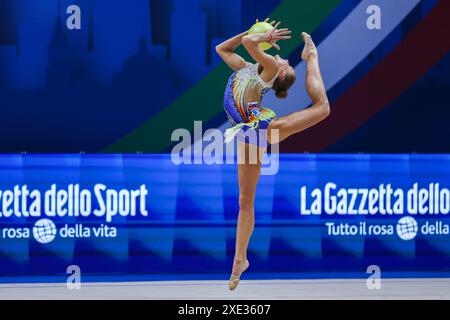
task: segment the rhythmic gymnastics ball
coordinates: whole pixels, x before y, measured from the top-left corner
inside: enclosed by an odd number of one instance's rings
[[[259,23],[255,23],[249,30],[248,33],[251,34],[260,34],[265,33],[272,30],[274,28],[273,27],[270,23],[264,22],[257,22]],[[272,48],[272,45],[270,43],[264,42],[259,44],[260,48],[264,51],[268,50],[268,49]]]

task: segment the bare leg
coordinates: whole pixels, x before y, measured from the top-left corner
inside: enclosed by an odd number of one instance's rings
[[[294,134],[302,131],[316,124],[321,121],[329,115],[329,104],[325,88],[321,74],[319,64],[318,52],[311,38],[308,34],[304,33],[302,35],[305,42],[305,48],[302,54],[302,58],[306,61],[307,65],[306,80],[306,90],[312,101],[312,106],[309,108],[295,112],[286,116],[274,119],[271,123],[268,129],[268,138],[270,143],[274,143],[282,141]],[[279,129],[279,141],[270,141],[270,131],[275,129]]]
[[[238,171],[239,193],[239,213],[237,227],[235,255],[233,264],[233,268],[229,286],[230,290],[234,290],[238,284],[241,274],[248,268],[249,264],[247,257],[247,250],[250,238],[253,232],[255,220],[254,215],[254,204],[256,189],[260,174],[261,168],[261,164],[262,148],[247,144],[238,143]],[[251,159],[256,161],[250,161],[249,157],[245,157],[245,153],[253,153],[258,159]]]

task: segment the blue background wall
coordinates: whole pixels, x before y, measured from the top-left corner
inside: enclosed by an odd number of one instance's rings
[[[0,103],[2,114],[0,120],[1,152],[99,152],[123,138],[188,94],[196,87],[202,88],[198,97],[185,101],[180,112],[163,118],[167,132],[157,131],[167,143],[165,148],[156,147],[154,132],[146,133],[115,148],[112,152],[170,152],[170,132],[176,128],[174,118],[187,118],[183,126],[189,128],[194,120],[203,120],[205,128],[215,128],[227,120],[221,109],[222,92],[229,72],[212,82],[210,77],[222,64],[213,47],[228,37],[248,29],[256,18],[262,19],[276,11],[273,18],[287,21],[287,27],[299,24],[294,30],[297,38],[290,43],[296,50],[282,52],[294,66],[300,65],[301,42],[297,35],[309,24],[305,17],[322,14],[311,31],[318,45],[325,43],[335,29],[360,11],[365,15],[365,8],[359,8],[363,0],[332,0],[333,5],[317,7],[309,1],[275,0],[140,0],[132,1],[80,0],[1,0],[0,6]],[[450,133],[446,121],[449,117],[450,62],[444,35],[449,26],[437,16],[427,40],[432,46],[446,48],[437,56],[422,58],[433,62],[425,74],[414,78],[406,71],[389,74],[384,78],[409,80],[408,90],[396,93],[397,98],[383,102],[384,110],[363,121],[336,141],[327,142],[319,151],[339,152],[449,152],[447,137]],[[427,18],[436,10],[444,13],[448,8],[445,1],[431,0],[403,0],[396,3],[395,8],[408,8],[407,14],[396,22],[392,31],[333,87],[328,89],[333,112],[342,106],[335,103],[388,58],[410,38],[418,38],[414,31],[428,24]],[[65,11],[69,4],[78,4],[82,11],[82,29],[69,31],[64,25],[68,16]],[[429,54],[422,45],[414,45],[412,50],[402,53],[401,59],[414,71],[421,63],[416,54]],[[367,102],[375,99],[377,92],[386,90],[381,83],[373,83],[372,92],[365,92],[365,104],[354,98],[355,109],[365,113],[368,109]],[[345,62],[352,55],[342,55],[338,46],[320,53],[324,59]],[[349,47],[359,45],[351,42],[354,27],[342,34],[337,43]],[[194,108],[218,110],[213,118],[185,111]],[[382,19],[387,23],[391,10],[383,0],[376,0],[382,10]],[[326,126],[350,127],[349,123],[331,117]],[[277,101],[273,106],[282,111],[285,104],[306,107],[295,100],[285,102]],[[315,147],[297,148],[290,142],[289,152],[317,151]],[[359,28],[366,28],[364,19]],[[356,112],[349,111],[349,118]]]

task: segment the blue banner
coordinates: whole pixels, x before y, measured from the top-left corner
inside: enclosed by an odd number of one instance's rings
[[[142,274],[149,278],[156,278],[162,275],[193,274],[203,278],[228,273],[232,262],[238,206],[237,167],[232,164],[175,164],[169,155],[0,155],[0,273],[4,276],[64,275],[68,265],[77,265],[88,275]],[[252,263],[252,273],[316,273],[325,277],[332,272],[364,272],[369,265],[378,265],[384,271],[417,273],[435,271],[450,272],[450,218],[450,155],[318,155],[294,154],[280,155],[277,174],[261,176],[255,203],[256,225],[249,247],[249,259]]]

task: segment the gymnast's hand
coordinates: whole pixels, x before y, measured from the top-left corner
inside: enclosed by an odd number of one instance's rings
[[[275,49],[279,51],[280,49],[279,44],[278,46],[277,41],[282,40],[286,40],[291,39],[291,35],[290,37],[291,32],[288,28],[278,29],[278,27],[281,23],[281,21],[276,22],[278,21],[272,20],[270,23],[269,22],[270,18],[266,18],[263,22],[265,22],[271,24],[273,27],[273,29],[265,34],[267,37],[267,42],[271,44]],[[260,20],[256,19],[256,23],[260,22],[258,21]]]
[[[263,21],[263,22],[271,24],[273,26],[274,26],[276,22],[274,19],[273,21],[269,23],[269,20],[271,19],[267,18]],[[259,23],[259,19],[256,19],[256,23]]]

